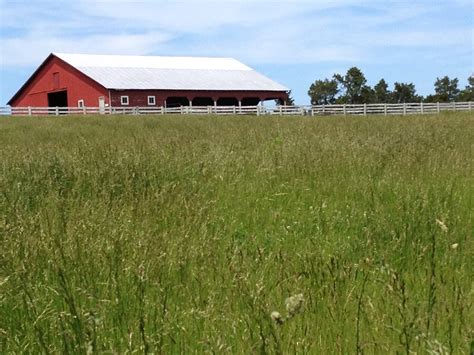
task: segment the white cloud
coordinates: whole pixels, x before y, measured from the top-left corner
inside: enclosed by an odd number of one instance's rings
[[[120,22],[125,25],[129,25],[130,21],[139,23],[140,26],[158,28],[180,33],[190,33],[199,34],[214,30],[223,26],[236,25],[245,27],[264,24],[270,21],[277,21],[302,12],[309,6],[303,2],[298,6],[283,6],[278,2],[256,1],[249,3],[238,1],[186,1],[168,2],[142,1],[135,3],[120,1],[95,1],[83,0],[83,10],[87,15],[99,16]]]
[[[54,52],[79,53],[126,54],[131,54],[141,55],[150,54],[151,50],[170,39],[169,35],[160,33],[149,33],[137,35],[122,34],[116,35],[96,35],[80,38],[72,38],[43,35],[37,32],[18,38],[10,38],[2,40],[2,51],[11,55],[2,55],[0,58],[0,63],[2,67],[10,67],[33,66],[37,65],[46,58],[49,53]]]
[[[23,10],[24,21],[29,22],[29,31],[2,40],[2,49],[5,54],[1,59],[3,66],[33,65],[51,51],[101,53],[167,54],[231,56],[258,63],[265,62],[270,63],[299,62],[352,59],[360,55],[351,46],[334,43],[312,43],[308,30],[323,32],[326,21],[323,17],[316,24],[297,20],[304,19],[308,12],[335,7],[348,1],[322,1],[316,3],[309,1],[294,1],[292,5],[287,2],[258,0],[250,4],[239,1],[218,2],[214,1],[199,2],[195,1],[140,1],[132,3],[127,1],[96,1],[82,0],[55,12],[51,9],[58,5],[48,1],[45,8],[36,7],[38,14],[22,2],[6,10],[11,14]],[[23,28],[19,21],[4,21],[4,27]],[[120,33],[116,34],[117,28],[126,33],[139,33],[131,35]],[[78,29],[83,29],[83,34],[78,33]]]
[[[157,1],[145,0],[134,2],[123,0],[81,0],[74,3],[43,2],[45,6],[31,6],[26,2],[16,2],[7,6],[2,13],[2,27],[12,29],[21,29],[12,36],[3,34],[1,64],[5,66],[34,66],[51,51],[97,53],[207,55],[236,57],[252,64],[264,63],[281,64],[294,63],[345,62],[349,63],[369,61],[379,48],[413,48],[456,45],[469,41],[471,29],[459,28],[435,28],[418,24],[430,16],[433,7],[422,6],[423,2],[408,3],[394,2],[331,0],[318,1],[300,0],[292,1],[258,0],[251,3],[236,0],[226,1],[202,1],[192,0],[170,1]],[[18,21],[13,14],[22,11],[24,21]]]

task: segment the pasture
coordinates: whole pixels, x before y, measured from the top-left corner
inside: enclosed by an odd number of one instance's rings
[[[201,353],[270,354],[298,353],[325,354],[376,353],[465,354],[473,351],[473,207],[474,187],[473,170],[474,114],[460,112],[421,116],[323,117],[110,116],[0,117],[0,353],[127,353],[186,354]]]

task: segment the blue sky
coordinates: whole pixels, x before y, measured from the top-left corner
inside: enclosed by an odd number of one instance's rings
[[[393,87],[394,82],[414,82],[418,93],[425,95],[433,92],[433,84],[437,77],[447,75],[460,78],[460,87],[466,86],[468,76],[474,73],[473,4],[472,0],[285,0],[226,1],[168,0],[77,0],[73,1],[47,0],[0,0],[0,107],[5,104],[50,52],[147,55],[222,56],[235,58],[290,88],[297,104],[309,104],[307,92],[311,83],[318,79],[330,78],[334,73],[344,73],[353,65],[361,69],[372,86],[382,77]]]

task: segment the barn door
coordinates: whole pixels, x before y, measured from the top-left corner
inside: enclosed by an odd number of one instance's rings
[[[100,114],[104,114],[105,112],[105,100],[104,96],[100,96],[99,99],[99,112]]]

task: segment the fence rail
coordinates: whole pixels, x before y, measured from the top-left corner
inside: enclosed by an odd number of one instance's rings
[[[355,104],[333,105],[295,106],[277,106],[273,107],[257,106],[213,106],[199,107],[195,106],[169,107],[13,107],[0,107],[0,115],[21,115],[28,116],[51,115],[61,115],[66,114],[73,115],[101,114],[118,115],[122,114],[129,115],[156,114],[154,115],[172,114],[213,115],[275,115],[286,116],[293,115],[297,116],[308,115],[312,116],[321,115],[401,115],[428,114],[439,113],[442,111],[472,111],[473,106],[473,102],[453,102],[449,103],[412,103],[390,104]]]

